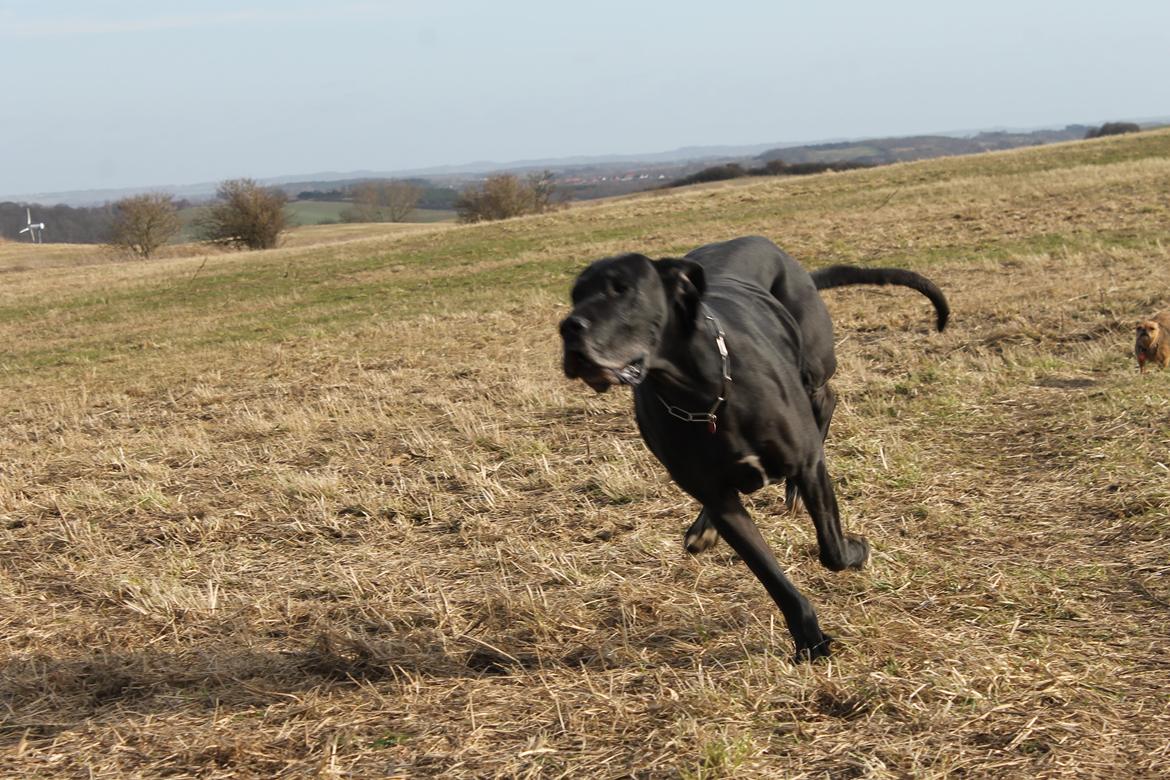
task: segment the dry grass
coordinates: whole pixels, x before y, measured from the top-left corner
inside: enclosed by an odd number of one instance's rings
[[[450,222],[431,222],[429,223],[366,223],[300,226],[292,229],[283,237],[282,246],[293,247],[308,247],[329,243],[422,233],[430,234],[450,226]]]
[[[1170,133],[796,180],[758,182],[634,199],[488,226],[448,227],[261,253],[7,274],[0,295],[4,428],[0,440],[0,775],[36,777],[430,777],[1151,777],[1167,772],[1170,747],[1170,372],[1140,377],[1130,356],[1131,320],[1168,304]],[[697,560],[681,554],[681,533],[696,511],[641,446],[623,392],[598,397],[559,378],[555,329],[571,274],[590,258],[624,247],[661,253],[748,232],[764,232],[808,261],[896,262],[931,273],[952,297],[953,329],[930,336],[928,305],[910,292],[832,292],[842,362],[829,456],[848,526],[868,534],[877,554],[868,572],[832,575],[816,563],[808,518],[784,516],[778,489],[752,497],[755,518],[840,645],[832,663],[794,667],[782,622],[759,585],[723,546]]]
[[[237,251],[202,242],[172,244],[161,247],[150,261],[141,261],[123,248],[98,244],[71,244],[51,243],[34,245],[29,242],[7,241],[0,237],[0,274],[123,263],[157,263],[162,260],[181,258],[199,258],[221,256],[242,257]],[[436,232],[450,223],[361,223],[336,225],[310,225],[293,227],[282,235],[280,246],[300,249],[357,240]]]

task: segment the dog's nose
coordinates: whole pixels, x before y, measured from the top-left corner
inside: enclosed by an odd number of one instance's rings
[[[560,332],[565,341],[579,339],[589,326],[589,321],[578,315],[571,315],[561,322],[560,328]]]

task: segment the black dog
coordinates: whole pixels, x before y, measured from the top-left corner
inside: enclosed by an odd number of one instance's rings
[[[870,555],[866,539],[842,533],[834,492],[824,461],[823,445],[836,400],[828,382],[836,369],[832,324],[818,290],[857,284],[897,284],[919,290],[934,303],[939,331],[944,328],[950,311],[943,293],[929,279],[905,270],[833,266],[810,273],[764,237],[747,237],[701,247],[680,258],[654,261],[635,253],[595,261],[580,274],[572,289],[573,310],[561,324],[565,376],[582,380],[599,393],[618,383],[633,386],[637,422],[645,442],[681,487],[704,507],[684,537],[687,550],[700,553],[723,537],[758,577],[782,611],[801,659],[828,656],[830,638],[821,631],[813,607],[786,577],[738,498],[778,479],[787,479],[789,505],[798,490],[815,523],[821,563],[833,570],[864,567]]]

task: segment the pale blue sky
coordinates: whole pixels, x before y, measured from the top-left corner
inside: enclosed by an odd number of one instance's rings
[[[655,2],[597,0],[573,4],[544,0],[385,2],[61,0],[0,1],[0,69],[7,92],[0,111],[0,194],[204,182],[239,176],[263,177],[331,170],[389,170],[473,161],[661,151],[689,145],[744,144],[981,128],[1046,126],[1170,115],[1170,0],[948,2],[937,0],[811,2],[720,0]]]

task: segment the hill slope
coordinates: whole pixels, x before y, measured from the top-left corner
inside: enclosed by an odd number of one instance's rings
[[[998,151],[1058,142],[1083,139],[1091,128],[1083,125],[1070,125],[1062,129],[1049,129],[1030,131],[986,131],[968,136],[932,135],[878,138],[806,145],[769,150],[755,158],[762,161],[783,160],[789,164],[812,163],[832,163],[846,161],[877,165],[947,156],[975,154],[991,151]]]
[[[969,777],[1154,776],[1167,765],[1170,555],[1170,372],[1138,376],[1130,354],[1133,318],[1167,306],[1170,132],[830,175],[707,186],[482,226],[448,226],[265,252],[5,274],[0,290],[1,406],[7,424],[0,435],[0,613],[4,619],[0,773],[127,776],[175,773],[235,776],[326,773],[358,776]],[[560,378],[555,330],[573,274],[592,258],[630,248],[661,256],[744,233],[764,233],[808,263],[896,264],[929,273],[948,292],[955,315],[947,334],[929,334],[929,306],[908,291],[835,291],[827,295],[838,329],[840,406],[828,440],[846,525],[869,536],[876,555],[869,571],[834,575],[817,565],[807,516],[785,516],[778,489],[751,497],[754,517],[841,647],[830,666],[793,666],[779,616],[759,585],[723,546],[695,560],[681,554],[681,533],[696,511],[639,443],[624,391],[597,396]]]

